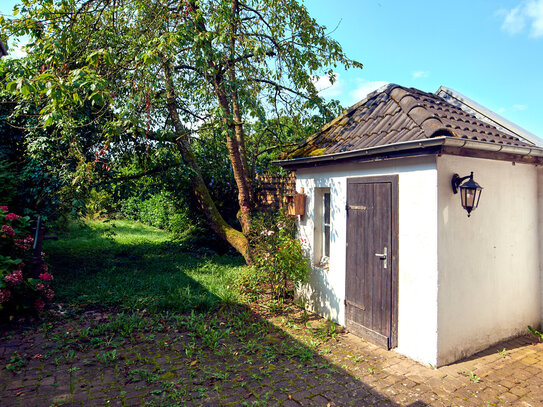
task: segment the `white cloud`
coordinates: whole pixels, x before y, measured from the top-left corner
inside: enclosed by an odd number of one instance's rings
[[[366,97],[370,93],[384,86],[389,84],[389,82],[383,81],[368,81],[361,79],[358,80],[359,84],[355,89],[350,92],[350,95],[354,103],[360,101]]]
[[[501,28],[506,31],[510,34],[516,34],[523,30],[525,26],[525,18],[524,14],[521,10],[521,6],[519,6],[509,11],[505,11],[506,15],[503,23]]]
[[[532,19],[530,36],[534,37],[543,37],[543,0],[534,0],[527,3],[525,10],[527,16]]]
[[[365,98],[367,94],[384,86],[390,84],[385,81],[369,81],[359,77],[351,78],[347,77],[343,77],[339,74],[335,72],[335,80],[333,84],[329,80],[328,76],[322,76],[315,79],[314,84],[319,93],[320,96],[328,99],[332,98],[337,99],[341,102],[343,106],[350,106],[360,101]]]
[[[326,75],[319,77],[314,83],[315,86],[320,96],[326,98],[336,98],[340,96],[343,92],[343,84],[339,74],[334,72],[335,76],[335,80],[334,83],[331,82],[329,77]]]
[[[497,15],[505,15],[501,28],[505,31],[512,35],[520,33],[528,26],[530,36],[536,38],[543,37],[543,0],[531,0],[523,2],[516,7],[510,10],[502,10],[498,11]]]
[[[412,75],[414,79],[425,78],[429,76],[429,71],[416,71],[412,73]]]
[[[520,104],[516,104],[514,105],[513,106],[513,110],[516,111],[522,111],[527,110],[528,106],[526,105]]]

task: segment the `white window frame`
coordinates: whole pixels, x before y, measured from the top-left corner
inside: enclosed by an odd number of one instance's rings
[[[330,188],[315,188],[315,212],[314,217],[315,221],[314,230],[314,266],[321,268],[328,268],[330,258],[332,223],[331,211],[332,205],[332,197]],[[326,202],[328,196],[329,214],[328,222],[326,222]],[[328,229],[328,239],[326,232],[327,227]]]

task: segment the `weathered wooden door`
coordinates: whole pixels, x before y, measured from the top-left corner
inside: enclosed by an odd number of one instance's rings
[[[347,179],[347,236],[346,269],[346,327],[354,333],[372,342],[388,349],[397,346],[397,329],[398,269],[397,243],[398,237],[398,176],[384,176]]]

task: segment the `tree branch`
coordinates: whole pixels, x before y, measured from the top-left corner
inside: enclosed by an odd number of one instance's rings
[[[173,163],[162,167],[157,167],[143,172],[139,174],[130,175],[126,176],[118,177],[107,179],[103,182],[111,183],[109,182],[122,182],[141,178],[146,176],[155,174],[160,173],[180,165],[177,163]]]
[[[174,70],[178,71],[179,70],[189,70],[202,74],[200,70],[192,66],[183,64],[179,64],[179,65],[174,66]]]
[[[255,82],[264,83],[274,87],[277,89],[281,89],[289,92],[308,100],[312,100],[310,99],[312,98],[298,91],[293,89],[277,83],[266,79],[256,78],[248,78],[247,80],[251,82]]]

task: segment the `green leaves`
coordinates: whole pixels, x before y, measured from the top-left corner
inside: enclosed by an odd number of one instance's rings
[[[97,66],[103,63],[103,64],[112,65],[114,61],[111,54],[111,50],[99,49],[92,52],[86,57],[85,61],[90,65]]]
[[[17,88],[17,81],[11,81],[13,82],[9,82],[6,86],[6,90],[9,92],[15,92]]]
[[[327,118],[337,111],[339,103],[326,101],[318,97],[313,78],[327,74],[332,77],[336,66],[361,68],[361,64],[348,58],[340,47],[296,0],[208,0],[169,2],[142,0],[101,0],[71,1],[33,0],[20,7],[20,13],[13,19],[0,21],[0,30],[11,37],[25,35],[29,37],[28,56],[18,61],[3,62],[6,91],[18,102],[13,114],[27,118],[27,129],[41,133],[32,146],[34,154],[45,156],[47,151],[54,152],[55,172],[58,167],[67,186],[74,182],[74,189],[109,171],[111,163],[93,155],[109,142],[113,146],[106,157],[122,166],[128,156],[150,155],[149,151],[177,140],[201,139],[206,130],[218,136],[220,162],[241,163],[241,170],[236,167],[236,186],[251,189],[251,174],[261,161],[269,162],[271,154],[260,154],[270,149],[278,152],[286,141],[297,141],[305,132],[298,130],[265,137],[256,130],[267,128],[270,123],[285,124],[284,118],[297,118],[290,123],[300,128],[315,128],[316,117]],[[183,147],[185,162],[191,162],[193,140]],[[193,163],[190,174],[213,174]],[[212,165],[209,160],[201,160],[202,167]],[[228,151],[224,145],[227,139],[233,142]]]

